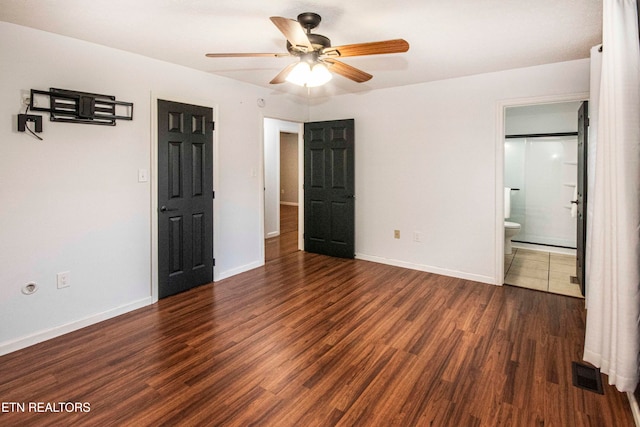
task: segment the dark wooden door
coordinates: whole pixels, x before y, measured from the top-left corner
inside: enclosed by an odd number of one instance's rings
[[[581,105],[578,112],[578,137],[577,196],[577,200],[571,202],[577,204],[577,253],[576,276],[581,288],[583,296],[585,294],[585,269],[584,265],[585,261],[586,239],[587,177],[588,139],[588,128],[589,124],[588,113],[588,102],[584,101]]]
[[[160,100],[158,104],[158,253],[159,297],[161,298],[213,281],[213,276],[213,129],[213,109]]]
[[[354,141],[354,119],[306,123],[304,134],[305,143],[304,154],[304,239],[306,251],[344,258],[353,258],[355,254],[355,214]]]

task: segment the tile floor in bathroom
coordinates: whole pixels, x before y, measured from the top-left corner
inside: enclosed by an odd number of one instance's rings
[[[579,285],[571,283],[570,277],[576,275],[576,256],[537,251],[528,249],[513,248],[512,254],[505,256],[505,284],[575,297],[583,298]]]

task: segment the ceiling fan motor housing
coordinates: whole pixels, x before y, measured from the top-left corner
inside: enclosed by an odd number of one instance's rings
[[[330,39],[325,36],[318,34],[307,34],[309,41],[312,45],[314,47],[314,51],[320,51],[326,48],[331,47],[331,43]],[[291,54],[295,56],[299,56],[307,52],[301,51],[300,47],[295,47],[287,40],[287,51]]]

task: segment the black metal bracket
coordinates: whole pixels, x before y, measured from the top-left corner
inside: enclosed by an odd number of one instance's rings
[[[133,103],[128,102],[116,101],[115,96],[104,95],[70,90],[51,88],[50,91],[44,91],[31,89],[29,109],[33,111],[40,111],[49,112],[51,121],[105,125],[115,126],[117,119],[124,120],[132,120],[133,112]],[[39,106],[45,104],[48,97],[48,107]]]
[[[38,115],[22,114],[18,114],[18,132],[25,132],[26,128],[27,122],[34,122],[35,126],[35,132],[39,133],[42,132],[42,116]]]

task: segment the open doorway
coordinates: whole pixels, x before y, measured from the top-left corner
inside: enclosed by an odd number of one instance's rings
[[[575,208],[578,174],[578,111],[582,102],[576,100],[529,105],[507,106],[504,110],[504,167],[503,171],[504,201],[504,284],[578,297],[583,297],[576,280],[576,270],[577,226]]]
[[[302,249],[302,223],[300,219],[303,214],[302,185],[302,174],[303,168],[302,153],[303,135],[302,124],[275,119],[264,118],[264,246],[265,262],[284,256]]]

